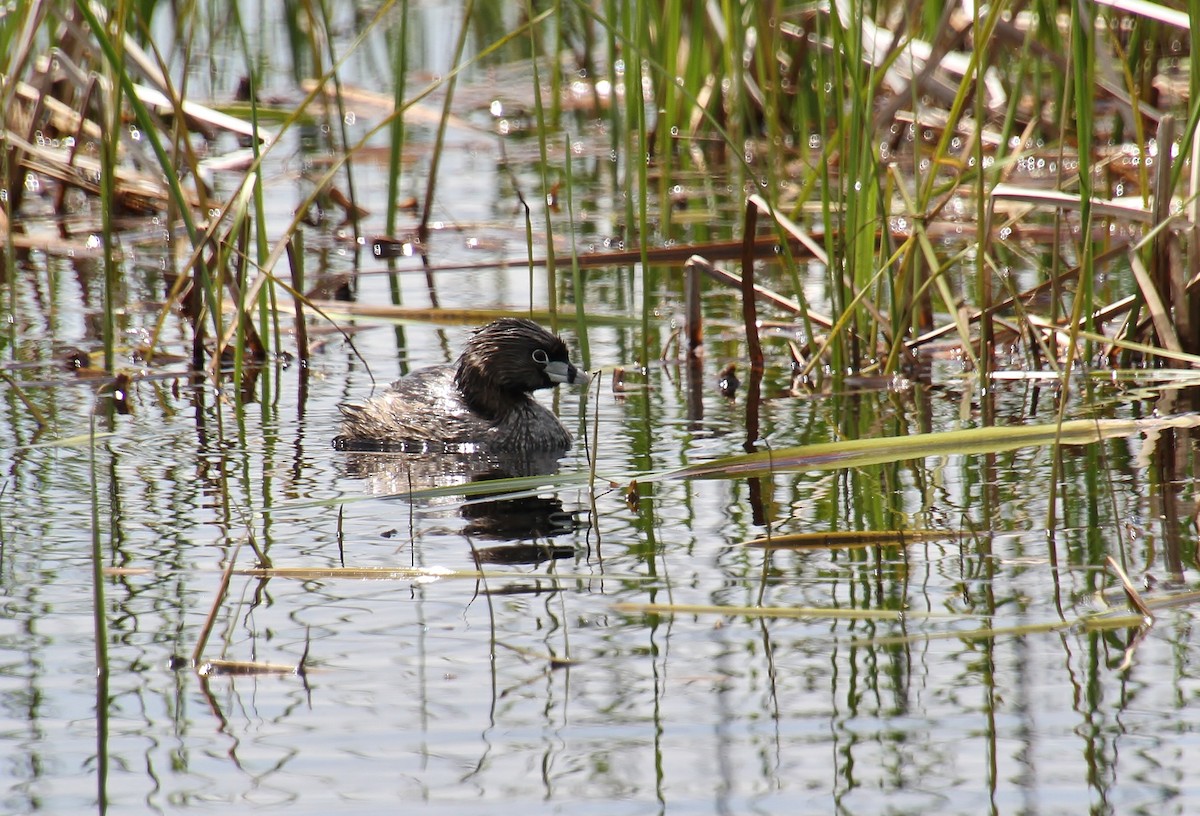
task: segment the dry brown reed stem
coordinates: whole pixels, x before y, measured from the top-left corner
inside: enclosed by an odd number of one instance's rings
[[[754,283],[754,259],[753,240],[756,230],[759,201],[752,197],[746,204],[743,235],[744,245],[742,260],[742,309],[746,335],[748,355],[750,360],[745,408],[746,418],[746,440],[743,447],[747,451],[753,451],[760,437],[759,412],[761,382],[764,368],[764,361],[757,323],[757,301]],[[761,501],[755,501],[756,480],[750,479],[753,506],[757,509],[761,507]]]
[[[829,259],[823,247],[813,236],[782,213],[777,210],[768,202],[759,195],[755,194],[749,197],[748,202],[758,210],[767,213],[778,226],[795,242],[802,246],[812,257],[825,266],[829,266]],[[749,240],[743,235],[743,243]]]
[[[1077,277],[1079,273],[1079,267],[1073,267],[1053,279],[1045,281],[1020,293],[1015,297],[1009,297],[992,304],[991,313],[1013,307],[1015,300],[1031,301],[1055,286]],[[925,333],[907,343],[908,348],[915,349],[955,332],[957,328],[955,324],[949,323]],[[1097,312],[1092,318],[1098,323],[1106,321],[1128,310],[1133,301],[1128,298]],[[1129,244],[1122,243],[1096,256],[1095,263],[1100,264],[1114,259],[1129,250]],[[982,318],[986,310],[979,309],[967,316],[968,323],[975,323]]]
[[[208,615],[198,637],[192,656],[192,665],[197,667],[215,622],[217,614],[227,594],[240,546],[240,542],[233,549],[223,572],[221,580]]]
[[[747,342],[751,371],[761,371],[763,367],[763,355],[757,327],[757,300],[754,285],[754,267],[755,255],[751,238],[756,232],[757,217],[759,207],[753,196],[746,204],[743,234],[744,240],[742,259],[742,310]]]
[[[1081,206],[1079,194],[1002,183],[995,186],[990,193],[995,206],[1002,202],[1015,202],[1029,205],[1033,208],[1043,208],[1053,210],[1078,210]],[[1090,204],[1093,217],[1109,217],[1147,224],[1154,224],[1154,215],[1150,210],[1140,205],[1114,200],[1095,197],[1091,199]]]
[[[873,132],[883,132],[894,120],[895,116],[904,104],[915,97],[914,88],[921,91],[929,87],[934,74],[940,68],[943,58],[950,52],[959,48],[965,40],[969,27],[951,25],[951,18],[959,5],[955,3],[946,3],[943,8],[941,17],[935,29],[938,33],[937,39],[929,45],[929,55],[916,73],[908,78],[907,87],[897,89],[874,117]],[[892,139],[891,146],[893,150],[903,134],[903,129],[897,129]],[[906,47],[911,49],[921,41],[913,39],[907,42]]]
[[[688,344],[688,352],[686,356],[690,359],[696,357],[703,345],[703,323],[700,293],[700,270],[705,267],[712,269],[712,264],[702,257],[694,254],[685,264],[684,284],[685,298],[685,328]]]
[[[781,295],[758,284],[753,284],[753,290],[758,299],[765,301],[782,310],[798,315],[806,313],[811,322],[826,329],[832,328],[833,322],[831,317],[803,307],[796,301]],[[705,265],[697,267],[714,279],[739,289],[743,289],[743,277],[715,266],[706,261]]]
[[[1121,583],[1126,597],[1139,613],[1149,620],[1153,620],[1154,616],[1149,607],[1143,599],[1126,572],[1110,554],[1106,559],[1109,568],[1118,578]]]
[[[1132,271],[1151,319],[1158,342],[1169,351],[1182,353],[1182,348],[1169,314],[1169,305],[1164,302],[1161,296],[1162,290],[1145,267],[1139,255],[1135,252],[1129,252],[1129,258]]]
[[[677,244],[665,247],[645,247],[645,256],[649,264],[656,266],[683,266],[692,255],[700,255],[712,261],[740,259],[744,250],[744,239],[711,241],[697,244]],[[642,264],[643,250],[634,250],[582,252],[576,256],[581,269],[591,269]],[[523,257],[504,260],[490,260],[467,263],[443,264],[432,264],[421,271],[436,272],[448,272],[517,267],[543,267],[548,259]],[[824,263],[824,253],[818,242],[820,235],[803,233],[804,240],[789,236],[786,247],[794,258],[816,258]],[[774,235],[754,236],[753,243],[756,257],[766,259],[777,258],[782,250],[780,238]],[[395,240],[384,236],[374,236],[367,241],[386,245]],[[395,270],[360,271],[359,276],[375,274],[394,274]],[[819,255],[813,253],[813,246],[819,251]]]
[[[1150,258],[1150,275],[1167,312],[1173,317],[1169,322],[1179,350],[1195,353],[1200,352],[1200,329],[1196,305],[1190,301],[1187,289],[1187,268],[1179,259],[1180,250],[1178,234],[1166,224],[1171,218],[1171,180],[1174,164],[1173,149],[1177,122],[1172,114],[1162,116],[1156,136],[1158,151],[1154,182],[1152,236]],[[1155,321],[1155,330],[1162,342],[1166,342]]]
[[[305,673],[305,668],[303,660],[295,666],[289,665],[215,659],[210,659],[197,667],[197,672],[201,677],[216,676],[248,676],[271,675],[299,675]]]

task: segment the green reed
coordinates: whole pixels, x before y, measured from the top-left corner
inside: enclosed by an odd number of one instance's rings
[[[458,67],[462,65],[464,52],[467,42],[474,6],[474,0],[464,0],[461,25],[454,50],[454,56],[451,64],[456,68],[447,76],[444,102],[439,125],[435,132],[435,141],[432,151],[419,231],[422,242],[428,239],[428,225],[431,218],[434,198],[437,182],[437,173],[445,140],[445,136],[453,106],[454,92],[459,73]]]
[[[1193,112],[1200,107],[1200,71],[1192,70],[1189,73],[1189,96]],[[1200,54],[1200,26],[1192,25],[1188,28],[1189,40],[1189,53],[1194,56]],[[1190,21],[1200,20],[1200,0],[1188,0],[1187,5]],[[1194,136],[1194,129],[1190,128],[1188,132],[1190,136]]]
[[[389,131],[388,173],[387,202],[385,216],[385,229],[388,235],[394,235],[396,231],[402,167],[402,161],[406,132],[403,116],[396,116],[391,119]],[[408,38],[409,0],[401,0],[398,12],[399,17],[394,36],[390,38],[392,53],[392,97],[394,110],[403,109],[408,86]],[[393,302],[398,305],[400,301],[400,292],[398,282],[393,275],[391,279]]]
[[[552,185],[550,180],[551,164],[549,159],[547,135],[549,130],[558,130],[557,125],[552,119],[548,119],[543,99],[538,56],[541,50],[538,43],[538,28],[530,27],[528,34],[530,45],[534,115],[536,125],[540,165],[541,188],[538,203],[544,215],[545,231],[545,272],[548,303],[547,308],[551,316],[551,326],[556,329],[558,324],[557,305],[557,274],[553,222],[549,198]],[[526,0],[525,11],[529,19],[535,18],[532,0]],[[558,74],[557,62],[551,62],[550,70],[553,76]],[[531,245],[526,248],[528,256],[532,261],[533,253]],[[553,111],[558,111],[558,100],[551,105]],[[531,240],[532,236],[527,226],[527,240]],[[568,144],[566,153],[569,162],[570,150]],[[533,288],[531,279],[530,293],[531,299]]]
[[[266,266],[269,244],[267,221],[266,195],[261,173],[256,173],[252,185],[253,209],[254,217],[250,218],[244,231],[243,246],[252,231],[254,240],[254,269],[261,270]],[[258,96],[261,80],[244,22],[236,10],[234,18],[247,73],[250,124],[256,133],[261,124]],[[277,357],[281,355],[282,334],[279,325],[279,307],[274,286],[266,286],[258,298],[258,332],[261,337],[274,337],[273,353]],[[307,349],[302,347],[306,337],[301,320],[296,329],[298,356],[302,360],[307,358]],[[263,388],[264,395],[270,392],[272,370],[270,366],[262,366]],[[261,143],[256,139],[250,139],[254,162],[261,164],[263,158]],[[242,287],[246,285],[246,261],[252,256],[246,251],[242,263]],[[265,398],[259,401],[264,412],[269,411],[273,401]],[[297,289],[302,291],[302,273],[294,279]],[[242,394],[241,382],[238,381],[237,393]],[[244,356],[244,351],[239,351],[239,356]]]
[[[388,133],[388,179],[385,218],[385,233],[391,236],[396,235],[403,168],[403,152],[407,134],[403,115],[391,117]],[[401,0],[394,32],[389,38],[391,51],[392,101],[394,110],[403,110],[408,87],[409,49],[409,32],[408,25],[410,13],[409,0]],[[389,274],[388,279],[390,302],[397,307],[403,303],[402,289],[399,277],[395,274]],[[397,348],[403,348],[405,344],[404,326],[398,324],[394,330]],[[388,269],[394,271],[396,267],[395,259],[388,259]],[[402,360],[402,371],[407,373],[407,365]]]
[[[572,167],[573,152],[571,141],[571,133],[564,133],[564,150],[563,173],[565,184],[566,209],[571,250],[571,260],[572,298],[575,307],[576,331],[584,370],[588,370],[591,365],[590,347],[588,338],[586,314],[586,283],[583,269],[579,262],[578,251],[576,243],[574,175]]]
[[[696,77],[679,65],[680,50],[684,37],[682,0],[666,0],[661,5],[662,28],[659,33],[662,46],[658,49],[667,80],[674,74],[676,80],[655,82],[654,100],[662,120],[655,130],[656,140],[653,148],[659,169],[658,202],[670,201],[670,188],[677,159],[675,153],[678,136],[685,132],[679,130],[680,110],[680,86],[685,86]],[[662,207],[662,233],[670,235],[670,222],[672,207]]]
[[[108,649],[107,609],[104,570],[104,545],[100,515],[100,484],[114,485],[115,474],[109,472],[102,481],[97,462],[96,414],[95,410],[89,421],[89,467],[90,475],[89,502],[91,533],[90,563],[91,567],[93,636],[96,672],[96,700],[95,707],[97,751],[95,762],[95,770],[97,777],[97,799],[103,812],[107,799],[106,790],[108,774],[108,726],[111,701],[109,690],[110,664]],[[97,399],[108,398],[101,391]]]
[[[1078,160],[1077,178],[1081,205],[1080,218],[1082,232],[1080,290],[1077,296],[1081,301],[1085,329],[1090,331],[1095,328],[1091,317],[1094,311],[1094,245],[1091,237],[1092,217],[1092,198],[1095,192],[1093,158],[1093,117],[1092,104],[1096,79],[1093,7],[1071,4],[1071,60],[1074,102],[1075,126]],[[1090,353],[1085,352],[1085,358],[1090,358]]]
[[[120,272],[116,254],[114,219],[117,204],[116,179],[120,135],[123,131],[122,122],[122,103],[123,85],[117,78],[125,73],[124,52],[120,45],[125,32],[125,17],[118,14],[113,32],[111,54],[105,72],[112,94],[102,95],[101,112],[103,123],[100,151],[100,176],[101,231],[104,280],[103,297],[102,334],[105,371],[112,373],[115,369],[116,317],[119,298]]]
[[[514,43],[529,44],[542,195],[565,170],[549,148],[563,125],[561,50],[580,49],[581,64],[606,73],[614,89],[607,113],[614,153],[612,187],[624,199],[617,229],[641,251],[641,357],[648,361],[661,282],[646,253],[656,241],[689,235],[676,221],[671,196],[694,183],[708,191],[688,208],[722,206],[711,192],[724,179],[734,199],[754,188],[767,202],[823,231],[829,261],[824,283],[837,328],[826,340],[829,368],[836,373],[876,366],[891,373],[911,358],[905,343],[939,323],[954,322],[966,354],[987,366],[992,311],[1007,250],[988,243],[989,191],[1025,153],[1025,138],[1049,148],[1077,145],[1078,172],[1064,172],[1059,187],[1079,194],[1084,231],[1077,247],[1082,268],[1073,305],[1085,323],[1098,306],[1096,250],[1089,236],[1092,198],[1109,196],[1095,157],[1097,53],[1120,55],[1120,80],[1132,100],[1134,129],[1142,142],[1140,109],[1168,40],[1160,25],[1137,21],[1127,42],[1118,39],[1118,11],[1036,0],[1018,42],[999,35],[1014,5],[979,6],[966,36],[952,34],[945,9],[926,5],[916,17],[903,18],[894,4],[849,3],[824,9],[765,9],[749,1],[708,5],[668,0],[657,10],[625,0],[526,5],[519,32],[494,33],[504,7],[465,0],[450,71],[426,90],[410,91],[408,2],[384,3],[350,40],[337,36],[331,3],[316,0],[289,6],[284,18],[295,79],[317,76],[316,89],[281,117],[280,134],[310,115],[324,116],[337,165],[314,183],[316,198],[337,178],[354,199],[353,164],[358,147],[346,128],[343,65],[380,26],[392,27],[389,83],[395,111],[384,123],[389,152],[387,230],[394,232],[406,132],[403,111],[436,87],[446,92],[425,189],[422,227],[429,226],[456,80],[463,71]],[[154,118],[131,93],[120,36],[126,28],[149,42],[151,4],[118,5],[112,29],[100,25],[91,6],[83,9],[113,81],[112,110],[130,110],[161,165],[175,215],[187,229],[192,251],[188,266],[200,298],[195,331],[216,345],[205,367],[216,375],[222,351],[229,347],[236,384],[249,361],[283,349],[276,316],[280,292],[272,272],[300,221],[285,225],[283,237],[268,238],[262,163],[267,147],[258,144],[244,184],[201,230],[187,200],[179,168],[194,176],[198,166],[178,130],[169,151]],[[916,81],[898,99],[883,75],[904,62],[903,50],[915,38],[967,55],[967,70],[949,86],[950,97],[932,103]],[[945,121],[936,127],[917,124],[909,147],[913,168],[907,173],[883,161],[879,148],[896,124],[880,111],[937,109]],[[980,229],[969,261],[928,234],[954,199],[966,200]],[[249,79],[250,122],[260,122],[264,53],[246,37],[236,3],[227,6]],[[26,58],[16,35],[28,26],[46,40],[47,5],[35,2],[23,17],[0,18],[0,41],[14,43],[6,68],[21,70]],[[107,251],[106,366],[113,369],[120,273]],[[181,9],[175,30],[189,33],[173,74],[186,77],[202,49],[191,46],[202,11]],[[557,219],[543,206],[550,314],[556,314],[560,292],[553,247]],[[802,301],[801,262],[786,256],[775,285]],[[122,129],[108,127],[103,202],[115,196],[111,175]],[[1000,114],[985,107],[989,71],[1008,89],[1009,99]],[[1058,133],[1036,121],[1026,127],[1030,103],[1035,111],[1054,104]],[[962,313],[967,306],[984,308],[978,346]],[[1185,148],[1193,138],[1200,106],[1191,102],[1182,136]],[[734,232],[734,218],[727,224],[694,226],[691,235]],[[891,237],[890,220],[899,215],[913,225],[908,236]],[[986,149],[979,130],[985,125],[999,133],[999,147]],[[102,231],[112,249],[111,207],[105,205]],[[1057,275],[1059,258],[1074,252],[1055,246],[1048,275]],[[872,23],[888,35],[873,45],[866,36]],[[1071,23],[1065,39],[1056,22],[1069,10]],[[1183,161],[1174,164],[1171,189],[1178,189]],[[219,12],[208,20],[210,39],[217,34]],[[228,323],[219,315],[228,306],[236,316]],[[891,46],[886,58],[862,58]]]

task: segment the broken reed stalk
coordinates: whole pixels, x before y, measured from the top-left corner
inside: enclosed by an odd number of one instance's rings
[[[200,632],[191,659],[192,666],[200,666],[200,660],[215,623],[217,615],[227,594],[237,557],[241,546],[240,542],[235,545],[223,572],[222,577],[211,607]]]
[[[749,370],[746,403],[746,439],[744,447],[748,452],[754,450],[760,437],[759,408],[764,362],[757,322],[756,292],[754,286],[754,263],[753,240],[756,228],[759,203],[753,197],[746,204],[743,234],[744,246],[742,260],[742,307],[750,366]]]
[[[1154,621],[1154,614],[1146,603],[1126,572],[1113,556],[1109,555],[1106,559],[1107,566],[1117,577],[1128,601],[1146,620]]]
[[[684,270],[685,310],[685,322],[684,333],[687,337],[687,349],[685,355],[687,415],[690,422],[699,422],[704,414],[703,319],[700,294],[701,272],[713,273],[718,271],[706,258],[694,254],[685,264]]]
[[[704,258],[695,254],[685,263],[684,270],[685,330],[687,337],[687,356],[689,360],[697,356],[703,345],[703,323],[700,292],[700,273],[702,269],[710,270],[715,268]]]
[[[751,371],[761,371],[763,367],[763,354],[758,333],[757,320],[756,294],[754,286],[754,268],[755,254],[753,248],[753,237],[756,233],[759,202],[754,196],[747,201],[745,208],[743,228],[742,273],[742,309]]]

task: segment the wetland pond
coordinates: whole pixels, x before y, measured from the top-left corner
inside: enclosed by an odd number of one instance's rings
[[[862,378],[811,390],[795,380],[788,343],[801,341],[798,326],[762,324],[766,358],[754,454],[746,453],[748,387],[718,387],[729,362],[749,378],[738,290],[705,286],[706,355],[691,365],[677,349],[685,306],[681,270],[627,264],[560,267],[557,279],[505,261],[525,257],[525,221],[511,187],[535,159],[527,141],[508,144],[503,158],[487,124],[449,134],[436,191],[445,220],[425,247],[440,265],[473,268],[426,273],[416,259],[400,258],[393,277],[341,225],[309,228],[305,245],[312,280],[353,283],[353,303],[321,301],[332,321],[311,317],[307,365],[287,354],[246,375],[250,397],[189,377],[190,323],[173,312],[158,342],[181,358],[141,367],[131,350],[153,332],[178,259],[148,223],[122,246],[121,382],[86,376],[101,347],[104,273],[96,255],[33,251],[1,276],[5,316],[0,454],[0,808],[4,813],[386,813],[750,814],[1194,813],[1200,811],[1200,654],[1195,619],[1197,378],[1181,370],[1132,377],[1082,369],[1062,407],[1060,378],[1022,369],[985,386],[952,344],[926,352],[912,378]],[[340,402],[359,400],[416,366],[449,362],[491,310],[544,317],[553,300],[557,330],[594,376],[590,389],[539,392],[577,438],[573,450],[525,479],[506,462],[425,452],[365,453],[333,450]],[[578,248],[602,245],[625,209],[599,134],[582,133],[574,195]],[[303,144],[274,150],[262,170],[281,225],[307,195]],[[387,195],[386,171],[356,165],[356,199],[378,214]],[[364,316],[357,304],[432,305],[460,320]],[[804,457],[843,440],[909,440],[914,446]],[[33,201],[26,230],[51,235],[59,225]],[[1048,427],[1049,434],[1004,444],[987,433]],[[1117,576],[1122,570],[1154,618],[1133,612]],[[789,288],[779,263],[758,270],[763,286]],[[818,309],[824,271],[801,267]],[[434,135],[414,125],[408,145],[427,152]],[[739,183],[721,218],[733,222],[743,200]],[[107,627],[98,679],[97,604]],[[510,476],[489,494],[478,480]]]

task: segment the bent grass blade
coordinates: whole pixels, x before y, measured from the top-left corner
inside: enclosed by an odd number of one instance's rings
[[[984,454],[1053,444],[1082,445],[1116,437],[1124,437],[1169,427],[1200,427],[1200,415],[1185,415],[1171,418],[1142,420],[1120,420],[1112,419],[1080,420],[1025,426],[987,427],[874,439],[860,439],[800,446],[731,456],[687,466],[661,475],[657,478],[688,478],[759,475],[783,471],[817,471],[873,465],[932,456]]]

